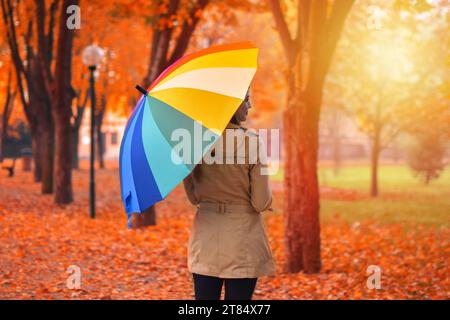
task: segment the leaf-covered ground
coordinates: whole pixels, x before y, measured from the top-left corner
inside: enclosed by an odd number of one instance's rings
[[[88,210],[88,170],[81,170],[74,172],[75,203],[67,206],[56,206],[51,195],[40,195],[40,184],[33,183],[31,174],[19,172],[12,178],[7,178],[3,172],[0,177],[0,299],[193,299],[192,278],[186,267],[186,247],[195,209],[188,203],[183,190],[180,186],[164,201],[157,205],[158,225],[142,230],[128,230],[120,199],[117,169],[97,170],[97,218],[91,221]],[[351,223],[337,214],[323,222],[321,227],[323,268],[321,274],[313,275],[284,273],[283,217],[281,212],[282,194],[281,190],[274,192],[276,213],[265,214],[271,246],[279,269],[276,275],[259,279],[253,299],[450,299],[449,263],[449,229],[445,224],[425,225],[416,223],[407,226],[368,219]],[[67,268],[73,264],[81,268],[81,288],[73,291],[67,288]],[[369,264],[381,267],[381,289],[369,290],[366,284]],[[322,199],[339,200],[339,192],[324,189]],[[354,201],[349,197],[344,191],[342,201]]]

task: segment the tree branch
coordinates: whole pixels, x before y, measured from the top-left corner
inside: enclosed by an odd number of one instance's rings
[[[50,16],[48,28],[48,33],[46,38],[47,46],[47,61],[48,65],[50,65],[53,57],[53,49],[52,51],[54,39],[54,34],[55,16],[58,8],[59,2],[59,0],[55,0],[51,3],[50,10]]]
[[[326,28],[327,48],[328,55],[324,57],[323,65],[323,70],[326,74],[330,66],[332,57],[335,50],[341,34],[346,18],[352,7],[355,0],[335,0],[333,3],[330,16],[328,19]]]
[[[269,0],[269,5],[271,9],[280,38],[284,49],[285,55],[289,65],[292,66],[295,61],[295,57],[296,51],[295,53],[294,43],[290,34],[288,27],[284,18],[279,0]]]
[[[19,53],[15,26],[13,16],[13,11],[10,0],[0,0],[1,2],[2,14],[7,36],[8,41],[12,60],[15,68],[17,84],[19,88],[20,98],[27,118],[30,122],[34,120],[30,112],[29,106],[29,102],[25,99],[25,89],[23,84],[22,73],[27,77],[25,70],[24,65]]]
[[[23,62],[20,56],[18,47],[18,43],[16,33],[15,25],[13,17],[13,11],[10,0],[1,0],[1,4],[4,22],[6,29],[7,38],[9,43],[11,54],[14,62],[22,73],[25,71]]]
[[[307,28],[309,21],[310,0],[298,0],[297,5],[297,28],[295,40],[294,39],[295,44],[295,48],[296,52],[300,52],[306,40]]]
[[[45,0],[36,0],[36,19],[38,46],[37,56],[40,67],[44,76],[44,84],[46,88],[47,92],[51,93],[52,81],[51,64],[47,61],[48,55],[48,51],[53,49],[52,48],[48,48],[47,39],[45,32],[46,11],[45,4]]]
[[[167,27],[163,30],[160,30],[160,26],[159,24],[162,19],[168,19],[177,13],[179,6],[180,0],[171,0],[168,7],[167,12],[158,15],[155,23],[153,27],[152,43],[151,52],[148,71],[144,81],[146,84],[154,81],[158,75],[167,64],[167,54],[173,30],[173,27]],[[161,1],[158,2],[158,7],[162,5]]]
[[[210,0],[198,0],[195,6],[190,10],[188,21],[189,19],[193,22],[190,24],[185,20],[180,34],[177,40],[176,45],[169,60],[168,61],[167,66],[171,65],[177,60],[182,57],[186,50],[188,46],[191,37],[200,19],[200,17],[196,15],[197,10],[203,10],[208,4]]]
[[[36,18],[37,34],[38,52],[38,56],[41,61],[40,62],[43,66],[47,64],[46,58],[48,49],[47,48],[46,38],[45,33],[45,27],[46,15],[45,0],[35,0],[36,6]]]

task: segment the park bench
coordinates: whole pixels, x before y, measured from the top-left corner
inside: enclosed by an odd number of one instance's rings
[[[25,171],[31,171],[31,159],[32,153],[31,148],[26,147],[21,149],[15,148],[11,149],[6,152],[2,162],[2,169],[8,171],[8,176],[10,177],[14,176],[16,165],[16,160],[20,158],[22,159],[23,167],[22,169]]]
[[[11,177],[14,175],[14,171],[17,157],[16,159],[16,157],[12,158],[7,158],[3,159],[2,165],[2,169],[7,170],[8,172],[8,176]]]

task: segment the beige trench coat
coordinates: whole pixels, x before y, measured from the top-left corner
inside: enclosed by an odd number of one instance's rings
[[[189,176],[184,179],[184,186],[188,198],[197,208],[188,244],[188,269],[191,273],[195,273],[224,278],[253,278],[273,274],[276,268],[266,233],[264,221],[261,212],[271,209],[272,197],[268,179],[268,175],[261,175],[261,169],[265,166],[259,157],[250,165],[249,160],[249,150],[248,135],[255,135],[258,142],[256,144],[259,148],[263,147],[262,142],[256,134],[229,122],[227,129],[237,130],[247,136],[244,143],[235,138],[234,159],[234,164],[210,164],[200,163]],[[230,152],[226,152],[226,136],[224,133],[211,150],[219,150],[222,142],[222,158],[224,162],[233,157]],[[236,159],[243,156],[243,147],[247,161],[243,164],[237,164]]]

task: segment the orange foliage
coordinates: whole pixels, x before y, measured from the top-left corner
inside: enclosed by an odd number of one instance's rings
[[[137,12],[128,8],[128,1],[117,1],[113,3],[109,1],[85,1],[81,2],[82,10],[82,26],[77,38],[74,43],[73,74],[73,85],[78,90],[85,91],[88,86],[88,74],[87,67],[82,64],[81,58],[82,50],[93,42],[107,51],[106,57],[98,69],[97,90],[99,94],[106,93],[108,102],[107,109],[120,114],[126,114],[130,112],[130,104],[123,103],[124,97],[131,98],[138,93],[133,87],[141,81],[146,71],[150,47],[150,28],[146,26],[143,17],[137,14]]]
[[[286,102],[285,64],[282,49],[279,43],[277,34],[273,27],[273,18],[269,12],[256,14],[249,16],[244,8],[234,9],[220,5],[208,7],[204,14],[204,18],[199,25],[190,46],[189,51],[194,51],[203,46],[225,43],[244,41],[252,41],[259,49],[258,70],[252,83],[252,98],[253,108],[250,112],[249,121],[246,125],[250,127],[281,127],[281,112]]]
[[[3,172],[0,181],[0,240],[2,247],[0,254],[0,299],[16,298],[55,299],[193,299],[192,279],[186,267],[187,243],[195,209],[189,204],[181,185],[165,200],[158,204],[158,225],[142,230],[127,230],[126,219],[120,200],[117,169],[106,169],[97,172],[97,217],[94,221],[88,217],[88,170],[82,170],[74,172],[74,191],[77,202],[67,206],[58,206],[53,203],[51,196],[40,195],[39,186],[29,182],[33,180],[30,174],[19,172],[12,178],[6,178]],[[447,299],[449,284],[448,273],[449,269],[444,250],[450,235],[447,229],[417,226],[406,228],[402,226],[381,224],[375,221],[366,221],[350,225],[337,215],[335,220],[322,225],[322,247],[323,269],[319,275],[285,274],[282,269],[284,258],[283,216],[278,211],[265,215],[269,239],[278,267],[277,275],[259,278],[254,299],[401,299],[406,298]],[[379,265],[381,269],[381,290],[368,290],[366,284],[367,278],[366,269],[371,264]],[[67,268],[72,265],[81,267],[81,287],[78,291],[66,288]],[[275,209],[281,208],[282,194],[275,191]]]

